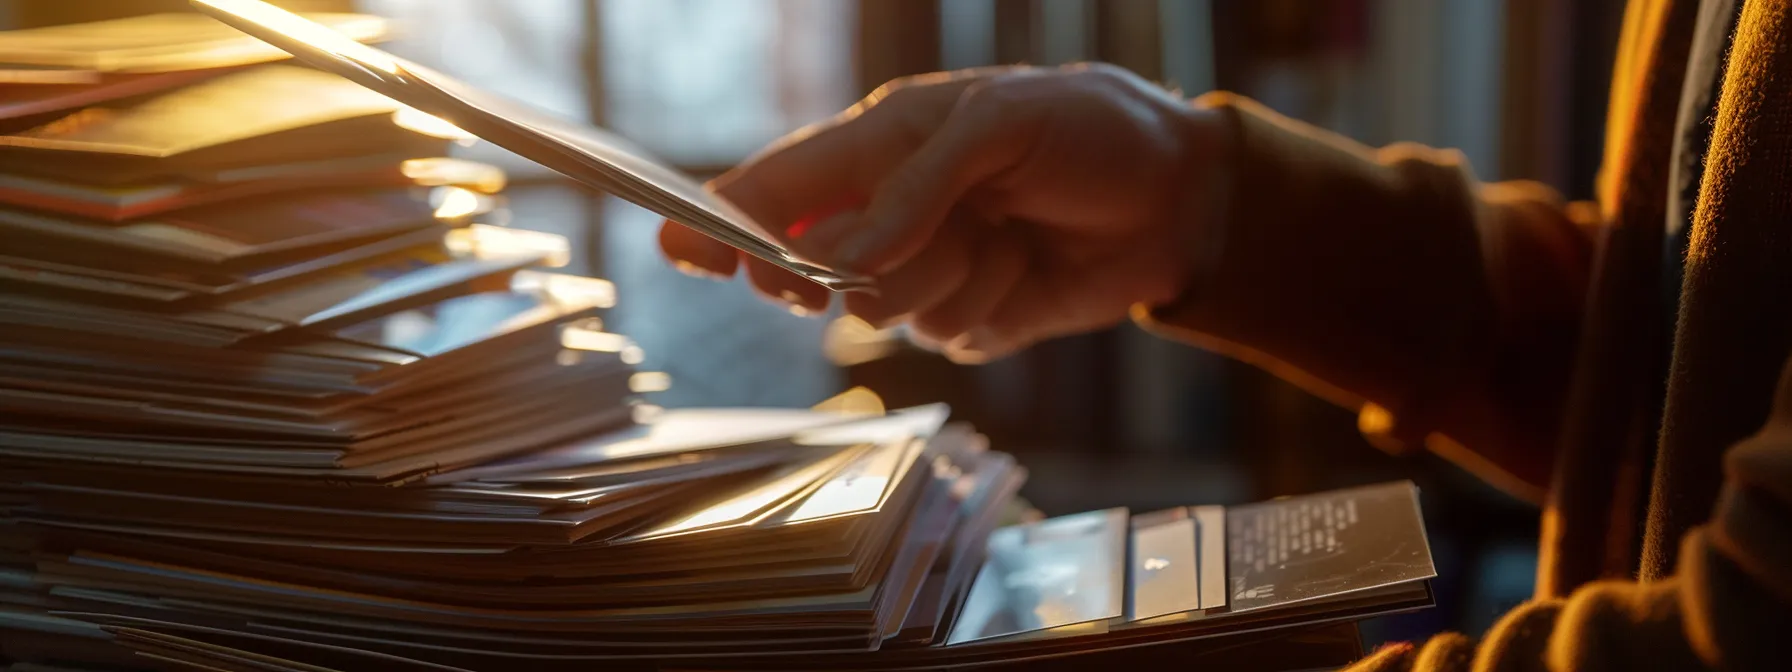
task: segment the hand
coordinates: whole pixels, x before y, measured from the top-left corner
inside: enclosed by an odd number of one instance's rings
[[[1051,69],[998,68],[921,76],[892,82],[834,120],[800,130],[717,180],[711,187],[764,226],[778,229],[855,199],[864,206],[819,221],[786,244],[805,258],[875,277],[879,294],[846,294],[846,310],[878,326],[905,321],[955,361],[976,362],[1005,355],[1041,340],[1117,325],[1135,303],[1162,304],[1180,295],[1199,245],[1197,231],[1210,221],[1208,193],[1225,133],[1224,121],[1123,70],[1098,64]],[[758,292],[812,312],[827,308],[830,291],[670,221],[660,232],[661,247],[683,270],[730,277],[743,265]]]

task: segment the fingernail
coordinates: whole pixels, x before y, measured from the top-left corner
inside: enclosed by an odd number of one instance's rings
[[[898,312],[892,312],[881,299],[871,296],[859,295],[848,298],[847,305],[848,311],[879,330],[888,329],[902,322],[906,316]]]
[[[948,360],[956,364],[965,365],[981,365],[993,361],[994,357],[989,353],[973,348],[966,348],[953,345],[948,345],[944,350],[944,354]]]
[[[971,365],[988,363],[993,360],[997,341],[992,333],[986,328],[978,327],[956,337],[946,347],[946,355],[955,363]]]
[[[689,276],[713,280],[721,280],[726,278],[720,274],[707,268],[698,265],[685,260],[679,260],[674,263],[674,267],[680,272]]]
[[[881,318],[881,319],[872,322],[880,329],[890,329],[910,321],[914,315],[913,313],[903,313]]]
[[[916,331],[910,330],[907,334],[907,338],[910,343],[923,350],[934,353],[942,353],[944,345]]]
[[[786,310],[793,315],[800,317],[808,317],[816,314],[817,309],[811,307],[802,295],[790,290],[783,290],[779,296],[779,300],[783,303]]]
[[[979,366],[990,362],[995,359],[987,353],[977,351],[948,349],[945,353],[946,358],[954,364],[969,366]]]

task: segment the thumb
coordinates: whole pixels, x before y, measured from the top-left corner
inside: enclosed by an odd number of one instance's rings
[[[1035,107],[1012,104],[990,91],[994,80],[969,87],[943,124],[877,186],[858,225],[835,245],[831,261],[842,267],[878,276],[901,266],[927,246],[933,235],[966,193],[1011,169],[1025,159],[1033,144]]]

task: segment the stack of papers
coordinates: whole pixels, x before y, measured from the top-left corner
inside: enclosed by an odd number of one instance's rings
[[[603,170],[566,165],[576,179],[669,213],[733,212],[671,170],[588,129],[463,116],[466,95],[417,110],[332,74],[288,64],[257,64],[70,111],[0,138],[0,502],[0,651],[17,669],[315,670],[796,669],[941,669],[1059,658],[1110,663],[1142,646],[1175,643],[1272,662],[1311,648],[1316,625],[1429,606],[1433,567],[1413,486],[1393,483],[1244,506],[1097,511],[1020,523],[1013,514],[1026,469],[940,405],[890,410],[861,390],[808,409],[657,409],[642,396],[669,384],[664,375],[634,370],[641,351],[601,322],[618,297],[610,282],[555,272],[569,254],[561,237],[481,223],[501,202],[502,175],[489,167],[440,158],[461,125],[510,140],[526,125],[535,151],[575,137],[582,158],[602,157]],[[837,289],[863,282],[787,256],[743,220],[717,219],[714,232]],[[257,3],[219,3],[237,23],[273,22],[314,39],[340,35]],[[1318,665],[1346,662],[1356,649],[1326,649]]]

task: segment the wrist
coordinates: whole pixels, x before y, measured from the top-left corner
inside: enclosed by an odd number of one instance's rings
[[[1175,289],[1170,299],[1148,306],[1155,309],[1179,303],[1203,284],[1203,278],[1210,275],[1224,253],[1235,174],[1237,124],[1230,110],[1196,100],[1179,109],[1178,122],[1182,138],[1177,198],[1168,217],[1171,223],[1171,241],[1178,259]]]

